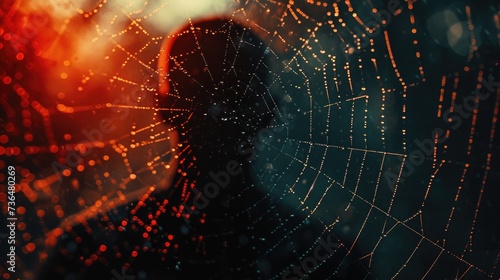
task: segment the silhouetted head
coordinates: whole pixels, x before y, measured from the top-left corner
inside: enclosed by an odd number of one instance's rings
[[[217,154],[233,151],[236,144],[268,124],[272,116],[272,110],[275,106],[268,89],[267,49],[263,42],[247,28],[240,25],[231,20],[221,19],[214,19],[191,23],[168,36],[163,45],[159,63],[159,69],[161,74],[159,106],[162,110],[165,120],[173,125],[179,132],[181,142],[186,141],[196,149],[211,150]]]

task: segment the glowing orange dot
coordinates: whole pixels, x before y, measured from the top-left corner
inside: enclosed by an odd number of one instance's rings
[[[38,211],[37,209],[37,216],[41,218],[45,216],[45,211],[43,209],[39,209]]]
[[[16,59],[20,61],[24,59],[24,54],[23,53],[19,53],[16,55]]]
[[[60,74],[61,79],[66,79],[68,77],[67,73],[64,73],[64,72]]]
[[[28,133],[24,135],[24,138],[26,142],[31,142],[33,139],[33,135],[29,133]]]
[[[108,248],[104,245],[100,245],[99,249],[101,252],[105,252],[107,249]]]
[[[24,150],[26,154],[33,154],[34,152],[34,147],[28,146],[24,148],[26,149]]]
[[[26,246],[26,248],[28,252],[32,252],[36,249],[36,245],[32,242],[30,244],[29,242]]]
[[[69,169],[65,169],[62,173],[63,176],[67,177],[71,175],[71,171]]]
[[[50,234],[45,241],[45,244],[52,247],[56,245],[58,240],[58,237],[63,233],[62,229],[58,228],[56,229],[55,229],[51,232],[48,233]]]
[[[17,226],[20,231],[24,231],[26,228],[26,223],[22,222],[21,222],[17,225],[19,226]]]
[[[56,215],[58,218],[62,218],[64,216],[64,212],[62,210],[58,210],[57,212],[56,210]]]
[[[18,209],[17,207],[17,213],[21,215],[24,215],[26,211],[26,208],[22,206],[21,205]]]
[[[86,205],[85,204],[85,200],[80,197],[79,197],[77,201],[80,206]]]
[[[174,236],[171,234],[169,234],[168,237],[169,240],[172,240]]]
[[[137,251],[134,251],[131,253],[132,257],[137,257],[138,253]]]
[[[58,108],[56,109],[62,112],[65,112],[66,110],[66,106],[63,104],[57,104],[56,108]]]
[[[55,153],[59,150],[57,146],[55,145],[51,145],[50,150],[51,153]]]
[[[64,137],[65,140],[67,141],[71,140],[72,136],[71,138],[71,134],[65,134]],[[61,105],[63,104],[58,104],[58,106]]]
[[[11,83],[12,81],[12,80],[9,76],[5,76],[2,80],[4,83],[5,84],[7,85]]]
[[[129,178],[130,176],[130,180],[131,178],[132,180],[136,179],[136,175],[134,174],[130,174]]]
[[[103,156],[103,158],[105,161],[109,160],[109,156],[108,155],[104,155],[106,156]]]
[[[78,165],[77,168],[78,171],[81,172],[84,170],[84,166],[82,165]]]
[[[22,237],[24,241],[29,241],[31,239],[31,235],[28,233],[26,232],[22,234]]]

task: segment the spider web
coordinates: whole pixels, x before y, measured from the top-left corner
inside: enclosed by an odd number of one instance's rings
[[[155,279],[161,275],[201,275],[215,279],[240,277],[279,279],[304,262],[324,240],[330,238],[337,244],[334,252],[307,272],[312,279],[458,278],[475,279],[499,277],[497,265],[500,254],[497,223],[498,143],[496,126],[500,99],[498,63],[500,30],[498,5],[495,1],[430,3],[423,1],[279,1],[201,2],[177,9],[179,2],[101,2],[96,4],[49,2],[49,22],[40,27],[43,31],[33,36],[18,35],[43,5],[35,2],[26,7],[6,6],[2,15],[2,139],[2,166],[15,165],[19,175],[18,194],[19,267],[24,278],[31,279],[39,269],[50,274],[109,278],[123,267],[140,278]],[[245,172],[211,200],[208,209],[197,209],[192,200],[208,180],[207,170],[219,172],[232,158],[242,162]],[[247,76],[235,86],[233,100],[214,94],[200,99],[200,92],[215,91],[232,74],[230,69],[223,77],[200,82],[221,67],[237,66],[236,60],[244,56],[243,48],[259,54]],[[169,57],[168,76],[159,65],[165,33],[169,39],[193,36],[196,47],[178,50],[178,55]],[[215,66],[203,56],[212,48],[198,36],[226,38],[225,53],[234,52],[235,61],[223,59]],[[221,123],[221,131],[243,129],[241,138],[220,137],[220,131],[200,136],[207,122],[197,113]],[[198,25],[199,18],[225,13],[226,24],[214,28]],[[176,74],[196,81],[199,92],[183,92],[183,84],[173,80]],[[185,68],[190,58],[204,60],[198,80]],[[237,147],[251,148],[256,154],[250,161],[242,160]],[[373,15],[392,10],[384,23]],[[161,92],[162,82],[175,84],[166,92]],[[267,128],[268,137],[256,137]],[[185,25],[182,35],[173,31]],[[40,257],[49,268],[37,264]]]

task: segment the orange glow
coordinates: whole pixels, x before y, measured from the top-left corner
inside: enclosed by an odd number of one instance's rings
[[[28,243],[26,246],[27,251],[29,252],[33,252],[36,248],[35,244],[31,242],[32,243]]]

